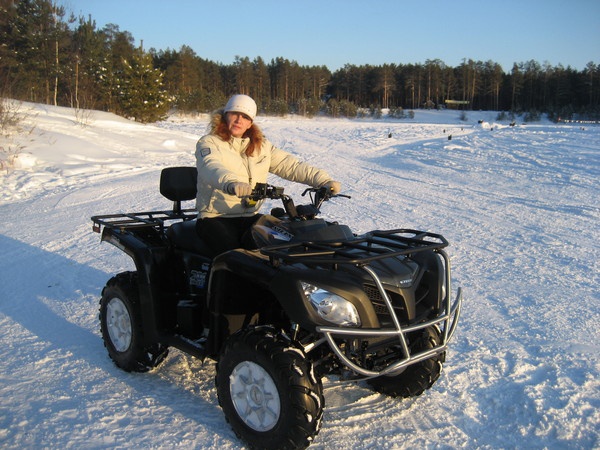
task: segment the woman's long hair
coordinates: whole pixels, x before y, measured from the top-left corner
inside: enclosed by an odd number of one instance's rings
[[[212,114],[210,125],[210,133],[217,136],[227,143],[230,140],[232,136],[225,120],[225,114],[223,110],[219,110]],[[264,138],[262,133],[258,126],[253,123],[249,129],[244,133],[243,138],[249,138],[250,142],[244,153],[248,156],[253,156],[256,149],[256,157],[259,154]]]

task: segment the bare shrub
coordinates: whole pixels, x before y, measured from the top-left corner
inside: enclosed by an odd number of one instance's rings
[[[0,169],[7,170],[14,166],[15,160],[25,147],[25,146],[16,140],[16,136],[30,135],[36,126],[27,126],[24,121],[25,116],[21,109],[22,104],[20,102],[5,98],[0,98]]]
[[[93,123],[93,111],[89,109],[84,109],[76,108],[75,111],[75,123],[79,125],[83,128],[87,127]]]

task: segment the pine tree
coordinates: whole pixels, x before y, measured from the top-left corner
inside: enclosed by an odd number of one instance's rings
[[[154,68],[151,55],[140,50],[136,51],[131,61],[123,61],[123,70],[119,75],[119,108],[122,115],[143,123],[147,123],[162,120],[166,117],[170,104],[168,95],[163,86],[163,75],[160,70]]]
[[[96,25],[90,16],[87,20],[80,16],[79,24],[72,34],[72,47],[71,51],[73,56],[71,64],[72,80],[68,91],[70,106],[77,108],[93,109],[106,107],[108,102],[103,101],[110,96],[104,94],[106,85],[101,79],[107,71],[106,66],[109,59],[109,47],[105,33],[96,30]]]

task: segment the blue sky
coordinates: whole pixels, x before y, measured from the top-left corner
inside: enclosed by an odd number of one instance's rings
[[[326,65],[332,72],[347,64],[364,65],[423,63],[429,59],[439,59],[451,66],[457,66],[465,59],[498,62],[507,73],[514,63],[535,60],[541,64],[547,61],[554,66],[560,64],[582,70],[590,60],[600,65],[600,0],[497,0],[492,2],[471,0],[359,0],[224,0],[58,0],[60,4],[77,15],[92,16],[99,29],[109,23],[117,24],[121,31],[130,31],[139,46],[142,40],[145,49],[178,49],[187,44],[202,58],[230,65],[237,56],[253,58],[262,57],[267,64],[272,58],[283,57],[303,65]]]

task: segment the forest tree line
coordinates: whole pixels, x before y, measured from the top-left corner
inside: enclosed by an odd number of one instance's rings
[[[600,65],[590,61],[583,70],[532,61],[516,63],[507,71],[496,62],[465,59],[458,67],[452,67],[437,59],[415,64],[347,65],[332,72],[325,66],[305,66],[279,56],[267,62],[262,59],[237,56],[232,64],[217,63],[203,58],[186,45],[177,50],[145,50],[142,45],[136,46],[132,34],[111,23],[99,30],[91,17],[76,17],[51,0],[0,0],[0,96],[14,99],[76,108],[108,111],[143,122],[161,120],[171,108],[184,112],[209,112],[223,105],[230,94],[243,93],[255,98],[262,113],[280,115],[295,113],[307,116],[325,113],[331,116],[355,117],[362,114],[380,115],[382,109],[389,109],[391,116],[404,117],[405,110],[448,107],[473,110],[491,110],[518,113],[546,113],[551,117],[600,119]]]

